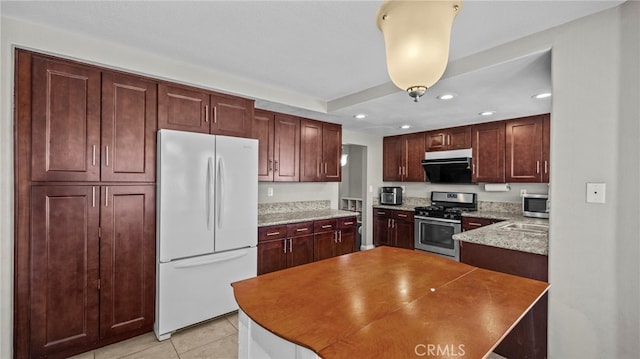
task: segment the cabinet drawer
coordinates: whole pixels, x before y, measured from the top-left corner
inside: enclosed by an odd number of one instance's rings
[[[337,219],[337,228],[340,229],[348,229],[356,227],[357,223],[356,217],[347,217],[343,218]]]
[[[260,227],[258,230],[258,241],[264,241],[268,240],[281,239],[286,237],[287,233],[287,225],[275,225],[277,226]]]
[[[400,220],[410,221],[414,221],[414,213],[409,211],[393,211],[393,215],[392,218]]]
[[[373,215],[377,217],[390,217],[394,211],[395,210],[384,209],[374,208],[374,212]]]
[[[287,237],[292,237],[304,235],[313,234],[314,230],[314,222],[311,221],[307,222],[302,222],[290,224],[287,225]]]
[[[462,224],[463,230],[470,230],[478,228],[502,221],[503,220],[486,218],[470,217],[463,217],[462,220]]]
[[[323,220],[315,221],[314,224],[314,233],[320,233],[332,231],[336,229],[336,220],[334,219],[331,219],[327,220]]]

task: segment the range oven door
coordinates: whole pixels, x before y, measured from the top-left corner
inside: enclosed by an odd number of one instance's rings
[[[451,237],[454,235],[461,232],[461,221],[457,220],[440,219],[421,217],[415,217],[415,249],[426,251],[442,255],[459,261],[459,243]]]

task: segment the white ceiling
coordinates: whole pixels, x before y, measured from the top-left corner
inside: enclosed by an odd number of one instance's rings
[[[551,69],[550,52],[539,53],[496,65],[445,77],[427,92],[419,103],[413,103],[406,93],[391,86],[387,73],[382,36],[375,24],[375,14],[382,1],[70,1],[3,1],[1,15],[78,33],[128,46],[207,69],[282,92],[301,94],[330,108],[326,113],[310,111],[293,103],[279,103],[256,97],[256,107],[275,110],[343,124],[345,129],[383,135],[402,133],[550,112],[551,99],[535,100],[530,96],[551,89]],[[619,0],[597,1],[481,1],[465,0],[462,10],[455,20],[452,31],[450,61],[454,61],[520,38],[620,4]],[[451,91],[458,96],[449,101],[435,100],[436,95]],[[493,117],[482,117],[477,114],[486,110],[497,111]],[[352,115],[363,112],[369,116],[363,120],[355,120]],[[403,124],[412,125],[410,130],[398,129]]]

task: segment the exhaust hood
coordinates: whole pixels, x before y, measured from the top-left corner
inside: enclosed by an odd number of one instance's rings
[[[472,149],[463,149],[461,150],[439,151],[425,153],[425,159],[421,162],[426,174],[425,181],[433,183],[468,184],[472,183]]]

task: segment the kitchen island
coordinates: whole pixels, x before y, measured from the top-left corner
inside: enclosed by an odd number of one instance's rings
[[[493,349],[529,309],[548,289],[547,283],[486,270],[456,262],[426,253],[388,247],[379,247],[264,275],[232,284],[240,310],[240,358],[264,357],[381,358],[397,358],[417,356],[483,358]]]

